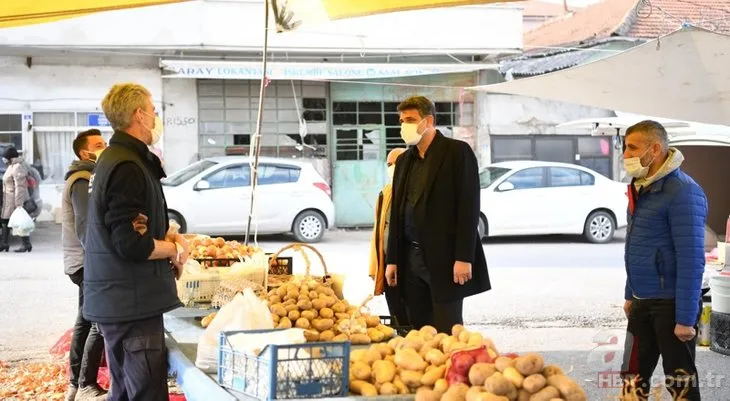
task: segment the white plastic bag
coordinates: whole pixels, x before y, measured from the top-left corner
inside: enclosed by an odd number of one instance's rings
[[[26,211],[22,207],[16,209],[11,215],[9,220],[8,225],[13,231],[13,235],[18,236],[28,236],[35,228],[35,223]]]
[[[223,306],[200,338],[197,351],[196,366],[207,373],[213,373],[217,371],[218,363],[218,348],[220,332],[238,330],[261,330],[274,328],[270,310],[266,304],[256,296],[250,288],[246,288],[242,294],[237,294],[231,302]]]

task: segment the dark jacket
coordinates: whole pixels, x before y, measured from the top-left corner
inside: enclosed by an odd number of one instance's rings
[[[480,212],[480,187],[477,162],[474,152],[466,142],[447,138],[438,131],[428,150],[430,159],[426,173],[426,185],[416,205],[416,212],[424,218],[418,234],[431,281],[438,284],[438,291],[432,291],[435,302],[451,302],[490,290],[491,286],[484,252],[477,232]],[[407,248],[408,244],[404,238],[403,205],[411,160],[418,155],[417,147],[413,146],[400,156],[396,164],[394,176],[387,263],[399,265],[398,274],[405,274]],[[453,282],[453,267],[456,260],[472,263],[472,279],[463,285]]]
[[[104,323],[117,323],[143,319],[163,314],[182,305],[178,298],[172,268],[168,260],[147,260],[154,248],[154,240],[164,240],[168,228],[167,207],[160,181],[164,174],[159,159],[149,151],[145,144],[123,132],[115,132],[108,147],[100,157],[90,182],[89,211],[85,247],[83,316],[89,321]],[[148,217],[147,230],[143,235],[135,231],[132,222],[140,213]]]
[[[687,326],[694,326],[697,322],[701,295],[702,279],[705,267],[704,238],[707,209],[707,201],[703,189],[691,178],[678,168],[645,188],[638,195],[633,188],[633,213],[630,205],[625,251],[625,260],[627,275],[625,299],[641,298],[658,299],[675,299],[675,318],[677,323]]]
[[[62,242],[64,261],[64,270],[68,276],[76,273],[83,268],[84,251],[82,243],[86,232],[86,224],[88,212],[88,185],[91,174],[95,166],[95,162],[77,160],[72,163],[65,177],[65,184],[62,199]]]

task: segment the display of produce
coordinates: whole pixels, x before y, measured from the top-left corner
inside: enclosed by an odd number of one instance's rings
[[[370,344],[389,340],[395,336],[395,330],[382,324],[379,317],[361,313],[362,305],[358,306],[350,305],[347,300],[339,298],[329,283],[324,283],[313,278],[303,279],[296,278],[268,292],[266,300],[271,312],[274,323],[277,328],[286,329],[294,327],[304,329],[306,338],[310,342],[325,341],[349,341],[355,344]]]
[[[455,325],[451,334],[437,333],[435,328],[427,326],[418,331],[413,330],[405,337],[396,337],[387,343],[375,344],[368,348],[353,350],[350,356],[350,388],[353,393],[364,396],[387,396],[415,394],[416,401],[584,401],[588,398],[583,389],[556,365],[546,365],[541,355],[534,353],[500,355],[492,341],[478,333],[470,332],[460,325]]]
[[[190,245],[190,257],[197,260],[213,259],[236,260],[247,256],[251,256],[262,251],[260,248],[250,245],[241,244],[237,241],[227,241],[221,237],[214,238],[203,235],[196,235],[188,237]],[[217,263],[212,266],[217,266]]]

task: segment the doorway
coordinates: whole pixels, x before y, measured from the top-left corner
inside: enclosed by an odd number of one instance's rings
[[[332,181],[336,223],[337,227],[345,227],[368,226],[374,224],[375,205],[380,191],[385,183],[385,131],[383,126],[339,126],[334,129],[335,134],[333,176]]]

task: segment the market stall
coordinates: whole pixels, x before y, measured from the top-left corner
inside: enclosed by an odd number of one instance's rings
[[[586,392],[558,366],[548,364],[540,354],[500,353],[492,339],[457,324],[450,333],[440,333],[428,326],[418,330],[400,326],[391,317],[372,315],[367,308],[370,297],[360,304],[350,304],[342,292],[344,279],[329,273],[323,256],[312,246],[301,244],[292,244],[269,256],[257,249],[203,236],[191,236],[193,261],[202,266],[202,271],[219,276],[217,283],[191,285],[199,276],[183,275],[178,289],[190,306],[165,314],[170,369],[188,400],[214,400],[334,398],[396,400],[400,399],[481,401],[550,400],[586,400]],[[304,263],[304,274],[293,275],[293,258],[284,254],[297,251]],[[249,252],[226,266],[225,260],[238,250]],[[264,285],[258,285],[261,269],[265,269]],[[224,282],[234,282],[242,284],[234,290]],[[284,275],[280,269],[282,265],[288,267]],[[231,279],[236,274],[248,277]]]

